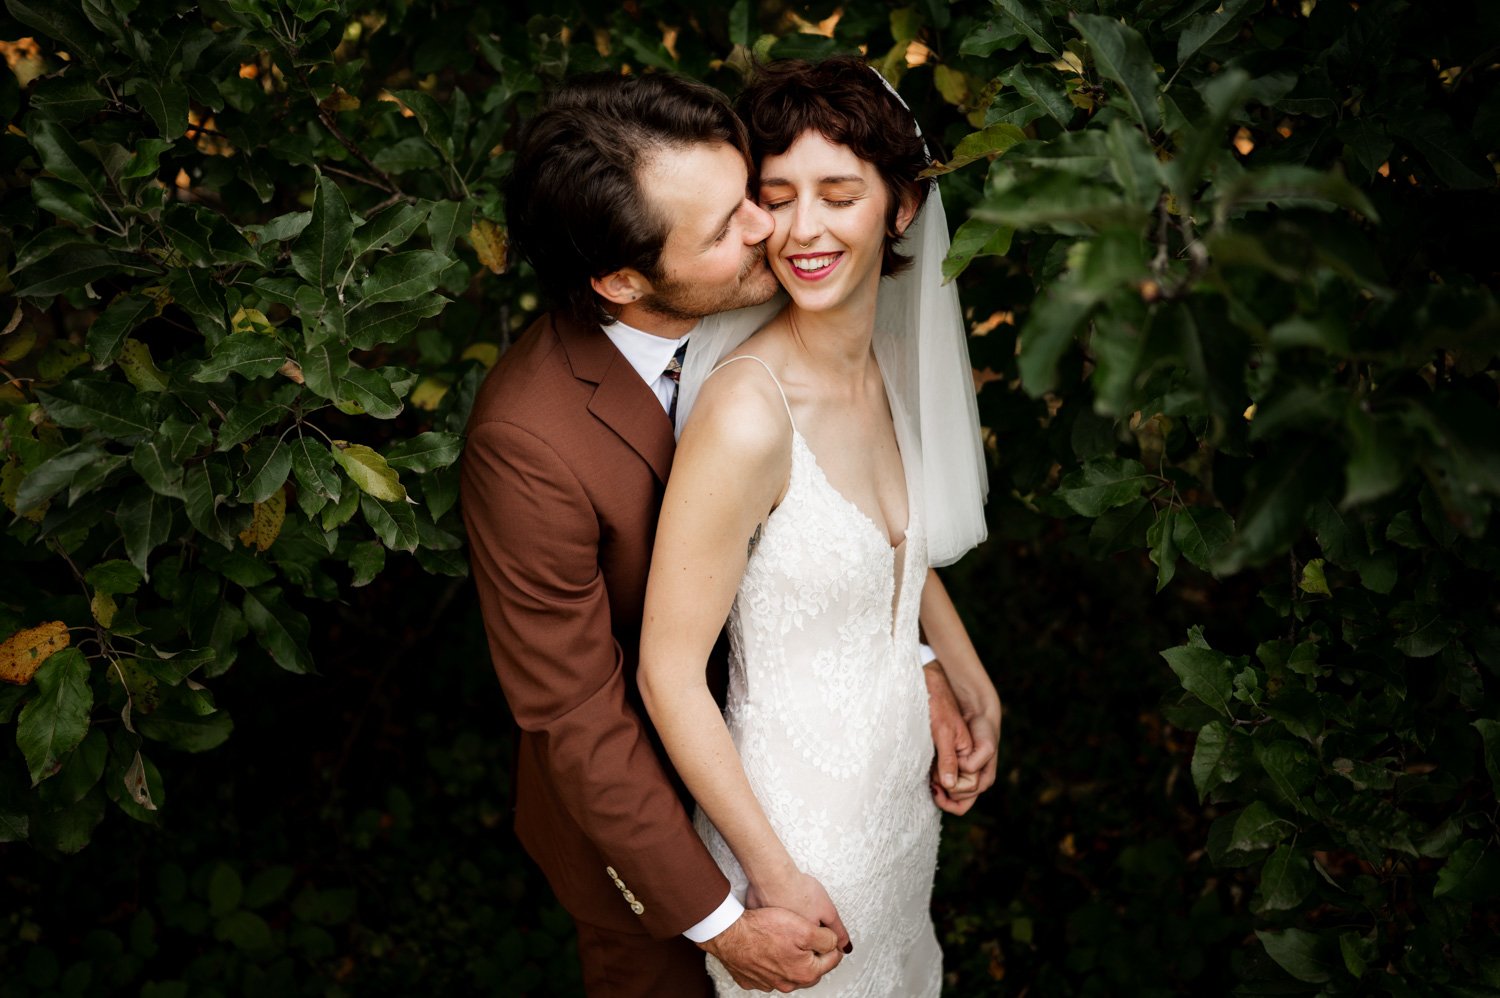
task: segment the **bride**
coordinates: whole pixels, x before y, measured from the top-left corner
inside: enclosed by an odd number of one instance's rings
[[[938,995],[942,958],[929,914],[940,814],[927,785],[933,749],[919,650],[919,625],[961,694],[998,737],[999,701],[932,565],[948,564],[983,538],[985,473],[957,296],[938,274],[949,237],[935,186],[917,177],[929,162],[911,113],[879,76],[853,58],[790,63],[764,67],[739,101],[759,170],[754,193],[776,224],[765,251],[791,301],[745,340],[742,315],[699,330],[679,403],[694,408],[684,427],[663,505],[646,598],[639,680],[645,704],[675,767],[698,803],[697,828],[746,905],[786,907],[833,928],[848,955],[812,990],[821,995]],[[729,700],[722,716],[705,680],[705,661],[727,616],[731,641]],[[720,995],[744,993],[711,956],[708,967]],[[916,261],[897,251],[910,242]]]

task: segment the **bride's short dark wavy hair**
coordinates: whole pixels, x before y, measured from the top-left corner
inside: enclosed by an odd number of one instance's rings
[[[804,132],[815,131],[831,142],[848,147],[858,158],[875,166],[889,194],[881,276],[895,275],[910,265],[912,259],[895,251],[901,236],[895,230],[896,214],[903,198],[912,198],[920,210],[930,185],[918,175],[930,164],[913,116],[870,67],[858,58],[839,56],[816,62],[789,60],[760,65],[735,105],[749,132],[751,154],[757,169],[766,156],[783,154]]]

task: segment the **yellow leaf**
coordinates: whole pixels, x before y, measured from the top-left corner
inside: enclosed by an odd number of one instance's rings
[[[37,338],[36,326],[28,325],[7,337],[0,351],[0,361],[8,363],[17,361],[28,355],[36,344]]]
[[[424,411],[432,411],[436,409],[449,388],[448,384],[435,378],[429,377],[422,379],[408,397],[408,402],[413,406]]]
[[[967,80],[962,72],[945,65],[938,65],[934,71],[934,83],[939,92],[948,103],[961,107],[968,101],[970,94]]]
[[[0,680],[21,686],[28,683],[38,668],[50,655],[69,646],[70,640],[66,625],[61,621],[51,621],[35,627],[21,630],[0,644]]]
[[[233,333],[253,332],[265,334],[271,334],[274,330],[274,326],[266,316],[258,309],[249,309],[241,307],[232,318],[231,329]]]
[[[400,501],[408,498],[395,469],[391,468],[384,457],[367,446],[350,444],[342,440],[334,440],[332,451],[333,457],[359,488],[374,497],[386,501]]]
[[[469,233],[469,240],[482,264],[498,275],[504,273],[507,267],[508,245],[508,237],[505,229],[494,222],[487,219],[480,218],[475,221]]]
[[[341,87],[335,86],[333,92],[327,97],[319,101],[319,107],[324,110],[335,113],[356,110],[361,106],[358,98],[346,92]]]
[[[110,594],[96,591],[90,603],[90,608],[95,620],[103,627],[108,629],[111,625],[118,608],[117,603]]]
[[[285,486],[282,486],[263,502],[254,503],[251,524],[239,534],[240,540],[247,546],[255,547],[258,551],[263,552],[270,548],[277,538],[285,520],[286,504]]]
[[[496,363],[499,357],[499,346],[493,343],[480,342],[469,345],[461,354],[461,359],[471,359],[478,360],[488,369]]]
[[[128,337],[121,346],[116,362],[125,375],[138,390],[144,392],[161,392],[166,390],[168,384],[166,376],[155,364],[148,347],[143,342]]]
[[[12,513],[17,513],[16,502],[19,485],[26,473],[17,459],[12,456],[0,471],[0,498]],[[21,515],[32,522],[39,523],[43,518],[50,504],[50,499]]]

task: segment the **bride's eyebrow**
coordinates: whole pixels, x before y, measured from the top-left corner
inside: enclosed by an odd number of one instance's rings
[[[818,184],[828,186],[840,184],[857,184],[863,187],[866,183],[863,177],[856,175],[837,175],[819,178]],[[790,180],[778,177],[763,177],[759,182],[760,187],[793,186]]]

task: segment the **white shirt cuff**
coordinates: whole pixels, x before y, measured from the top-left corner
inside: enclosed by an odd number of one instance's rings
[[[919,649],[920,663],[923,667],[937,660],[938,656],[930,646],[924,643],[919,643]]]
[[[731,893],[715,910],[702,920],[683,932],[684,937],[695,943],[704,943],[719,935],[737,921],[745,910],[743,904]]]

